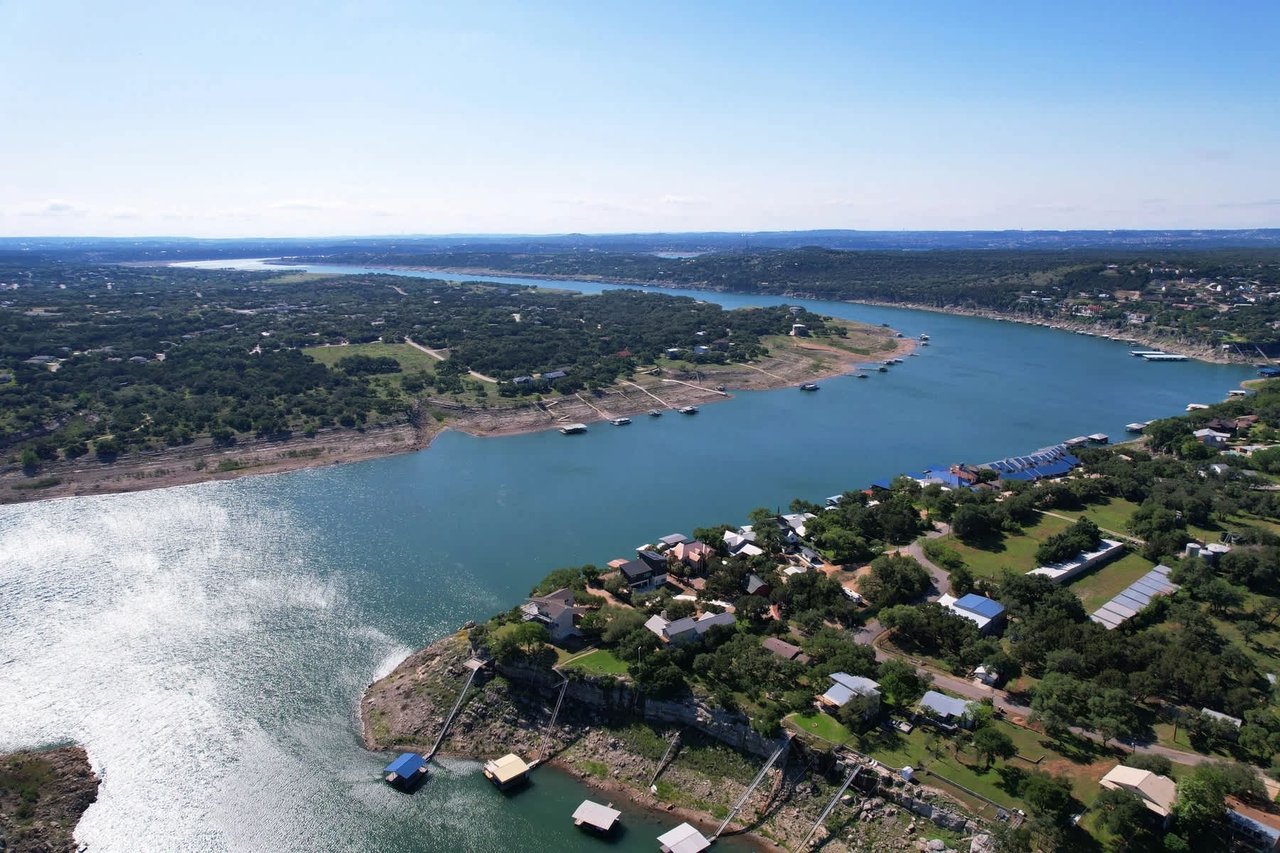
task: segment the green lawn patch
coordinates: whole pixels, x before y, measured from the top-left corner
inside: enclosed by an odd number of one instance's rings
[[[1035,553],[1040,544],[1051,536],[1067,529],[1071,522],[1060,518],[1045,515],[1038,524],[1027,528],[1019,535],[1003,535],[975,545],[966,544],[951,534],[936,541],[957,553],[977,576],[995,580],[1000,578],[1003,570],[1007,568],[1017,573],[1025,573],[1037,567]]]
[[[331,368],[343,358],[355,355],[363,355],[371,357],[391,357],[396,359],[404,373],[431,372],[439,362],[428,354],[407,344],[366,343],[341,346],[303,348],[303,353]]]
[[[598,649],[567,664],[567,668],[579,669],[585,672],[596,675],[603,675],[624,676],[628,674],[627,664],[615,656],[609,649]]]
[[[1067,587],[1080,598],[1086,611],[1091,612],[1097,609],[1151,570],[1154,564],[1138,554],[1130,553],[1119,559],[1115,560],[1074,579]]]
[[[831,743],[839,745],[845,743],[853,734],[836,719],[825,713],[815,711],[802,714],[797,713],[789,715],[785,720],[798,728]]]
[[[1138,508],[1138,504],[1121,498],[1112,498],[1105,503],[1092,505],[1082,510],[1053,510],[1057,513],[1075,519],[1082,516],[1087,517],[1101,528],[1123,534],[1127,533],[1130,520]]]

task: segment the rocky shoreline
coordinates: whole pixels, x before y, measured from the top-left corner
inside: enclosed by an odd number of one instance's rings
[[[753,732],[745,719],[697,701],[671,702],[646,699],[615,678],[586,676],[574,670],[554,729],[546,730],[562,677],[544,660],[502,664],[478,678],[441,747],[440,754],[483,760],[510,752],[551,765],[617,800],[699,825],[707,835],[716,829],[779,740],[764,738]],[[465,632],[446,637],[407,658],[389,674],[368,687],[359,708],[363,742],[367,749],[429,751],[465,680],[472,649]],[[980,829],[935,792],[905,783],[885,771],[865,770],[862,787],[850,789],[849,803],[816,834],[830,851],[923,849],[930,841],[947,850]],[[794,849],[805,837],[846,774],[841,758],[794,739],[780,770],[756,789],[725,834],[740,836],[764,850]],[[680,738],[667,763],[662,763],[674,737]]]
[[[74,830],[84,812],[97,799],[99,780],[91,768],[86,751],[77,745],[53,749],[24,751],[0,755],[0,849],[8,853],[69,853],[79,848],[73,837]]]

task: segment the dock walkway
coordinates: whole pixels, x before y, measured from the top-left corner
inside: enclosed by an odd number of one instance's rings
[[[731,822],[745,805],[753,792],[765,778],[768,772],[783,754],[789,750],[791,739],[789,734],[784,743],[777,748],[726,816],[710,840],[714,841],[721,836]]]
[[[449,729],[461,707],[469,689],[472,685],[477,674],[485,666],[485,662],[473,657],[467,661],[464,665],[470,672],[454,706],[446,718],[441,730],[431,750],[426,754],[425,759],[429,762],[438,751]]]

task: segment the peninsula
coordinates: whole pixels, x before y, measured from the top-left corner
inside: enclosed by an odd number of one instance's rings
[[[441,430],[454,428],[476,435],[500,435],[618,419],[723,400],[734,390],[799,386],[908,353],[914,343],[888,329],[838,320],[785,304],[733,311],[692,299],[625,289],[587,296],[520,286],[453,283],[395,276],[317,276],[285,272],[244,272],[89,264],[25,258],[0,265],[5,283],[0,318],[0,502],[133,490],[345,462],[425,447]]]
[[[1253,831],[1280,833],[1275,761],[1280,722],[1270,702],[1280,661],[1280,509],[1272,489],[1251,487],[1279,470],[1280,382],[1267,382],[1252,395],[1148,425],[1143,446],[1064,446],[978,465],[960,463],[846,491],[820,504],[797,498],[786,513],[758,508],[745,521],[666,534],[607,564],[555,569],[514,609],[435,642],[371,686],[359,706],[366,746],[486,758],[513,752],[535,766],[552,762],[592,784],[718,832],[749,832],[791,850],[818,838],[831,850],[937,848],[1076,850],[1129,838],[1131,850],[1183,849],[1224,849]]]

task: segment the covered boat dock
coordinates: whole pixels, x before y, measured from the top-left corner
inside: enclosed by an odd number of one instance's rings
[[[572,818],[575,826],[584,829],[601,834],[606,834],[612,831],[617,825],[621,815],[620,811],[614,808],[596,803],[590,800],[584,800],[573,813]]]

